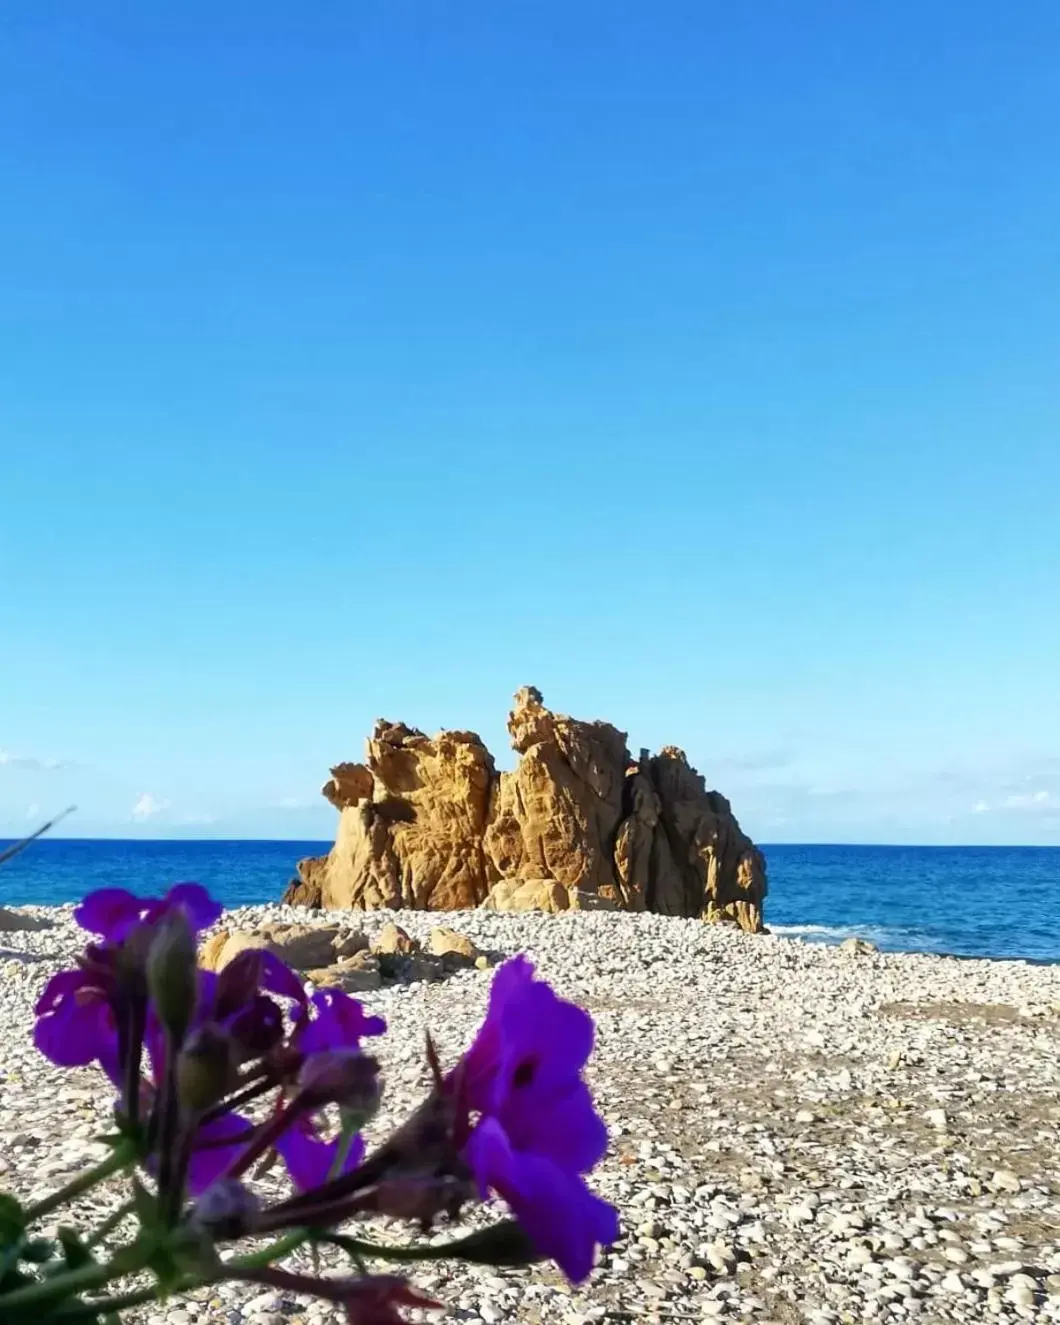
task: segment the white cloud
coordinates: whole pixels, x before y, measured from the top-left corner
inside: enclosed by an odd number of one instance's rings
[[[309,808],[310,802],[300,798],[289,796],[280,799],[271,808],[282,810],[299,810]]]
[[[149,793],[143,793],[132,808],[131,816],[134,820],[143,822],[161,813],[169,807],[169,801],[157,800]]]
[[[978,801],[973,808],[973,814],[980,815],[991,812],[1002,813],[1015,813],[1038,814],[1055,812],[1060,805],[1060,797],[1046,789],[1040,788],[1034,791],[1008,794],[994,804],[984,800]]]
[[[5,766],[25,771],[49,772],[65,769],[72,766],[70,761],[51,759],[41,759],[33,757],[16,755],[6,750],[0,749],[0,766]]]
[[[1007,796],[1002,804],[1004,809],[1013,810],[1023,810],[1038,812],[1057,804],[1049,790],[1040,789],[1033,792],[1014,794]]]
[[[41,814],[40,806],[36,803],[31,803],[26,807],[25,817],[29,820],[34,820],[39,818]]]

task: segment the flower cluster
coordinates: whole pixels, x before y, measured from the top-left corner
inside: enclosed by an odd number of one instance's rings
[[[161,898],[142,899],[118,888],[90,893],[74,915],[92,937],[75,969],[54,975],[38,1001],[35,1040],[40,1052],[59,1066],[99,1065],[116,1089],[114,1152],[95,1172],[27,1211],[0,1196],[0,1319],[69,1318],[91,1319],[158,1295],[223,1279],[243,1279],[340,1303],[353,1325],[393,1325],[402,1306],[434,1306],[399,1276],[364,1272],[366,1258],[413,1259],[446,1255],[495,1264],[520,1264],[549,1257],[575,1282],[590,1274],[598,1247],[618,1237],[617,1213],[590,1190],[585,1177],[607,1151],[607,1134],[582,1075],[593,1046],[593,1021],[584,1011],[558,997],[523,956],[507,961],[495,974],[486,1018],[467,1053],[447,1072],[427,1041],[433,1088],[412,1115],[369,1154],[361,1132],[378,1108],[382,1088],[378,1062],[365,1048],[387,1028],[347,994],[327,988],[308,995],[299,976],[266,950],[245,950],[217,974],[197,966],[196,941],[219,918],[222,908],[197,884],[179,884]],[[124,1170],[131,1172],[140,1234],[103,1263],[90,1250],[103,1236],[90,1237],[62,1271],[35,1275],[18,1266],[31,1259],[30,1225],[91,1185]],[[513,1218],[444,1245],[384,1247],[337,1231],[366,1215],[382,1215],[429,1230],[439,1218],[457,1219],[467,1203],[493,1195],[507,1203]],[[336,1279],[299,1273],[281,1264],[298,1245],[325,1242],[350,1254],[358,1273]],[[285,1165],[293,1191],[265,1205],[247,1182],[254,1168],[278,1159]],[[279,1238],[258,1252],[227,1254],[247,1238]],[[157,1282],[115,1294],[114,1287],[146,1273]]]

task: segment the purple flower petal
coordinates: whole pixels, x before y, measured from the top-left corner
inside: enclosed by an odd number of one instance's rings
[[[248,1058],[256,1058],[266,1053],[284,1038],[284,1020],[282,1008],[273,1000],[263,995],[256,995],[226,1021],[225,1027],[232,1039]]]
[[[188,1171],[188,1189],[192,1195],[199,1195],[224,1175],[242,1152],[253,1133],[253,1124],[242,1115],[232,1112],[223,1115],[201,1126],[196,1133]]]
[[[384,1034],[387,1025],[382,1018],[367,1016],[361,1004],[355,999],[341,991],[333,989],[323,989],[315,992],[310,1000],[316,1014],[312,1021],[305,1017],[300,1020],[297,1032],[297,1044],[300,1051],[307,1054],[337,1049],[357,1049],[362,1037]]]
[[[299,1190],[304,1191],[323,1185],[329,1178],[350,1172],[360,1164],[364,1153],[364,1143],[359,1136],[352,1138],[343,1164],[336,1174],[332,1172],[342,1138],[324,1141],[319,1138],[311,1118],[301,1118],[277,1140],[276,1148],[283,1159],[292,1180]]]
[[[608,1245],[616,1240],[619,1232],[616,1210],[591,1193],[582,1179],[537,1154],[515,1151],[500,1124],[494,1119],[484,1119],[472,1134],[465,1153],[482,1191],[493,1189],[506,1201],[540,1253],[554,1260],[572,1282],[582,1282],[592,1270],[597,1245]]]
[[[34,1031],[34,1041],[39,1051],[52,1062],[62,1066],[84,1066],[100,1058],[116,1056],[116,1033],[111,1012],[100,992],[89,987],[69,993],[55,1001],[51,1009],[38,1018]]]
[[[209,893],[199,883],[178,883],[170,888],[162,904],[166,911],[180,907],[184,912],[192,929],[197,932],[207,929],[219,919],[223,911],[222,905],[210,897]]]
[[[103,888],[89,893],[75,910],[74,917],[80,927],[90,932],[99,934],[112,943],[120,943],[139,921],[148,903],[124,889],[116,888]]]
[[[496,1116],[516,1149],[532,1151],[574,1173],[587,1173],[605,1156],[608,1145],[607,1126],[595,1110],[589,1089],[583,1081],[577,1080],[572,1086],[551,1096],[532,1090],[510,1092]]]
[[[65,970],[57,973],[49,979],[35,1007],[35,1011],[39,1015],[53,1010],[60,1002],[86,985],[87,981],[86,974],[80,970]]]
[[[302,979],[276,955],[266,950],[260,950],[261,961],[262,959],[260,989],[291,999],[304,1007],[308,1001]]]

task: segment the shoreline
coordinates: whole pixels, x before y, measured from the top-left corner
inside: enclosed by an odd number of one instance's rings
[[[1060,967],[1060,957],[1046,958],[1024,955],[997,955],[930,948],[882,946],[872,935],[879,934],[880,926],[872,922],[828,926],[815,922],[786,922],[771,925],[767,919],[764,931],[748,938],[782,941],[811,949],[834,950],[853,937],[871,945],[883,957],[928,957],[965,963],[1020,964],[1046,969]],[[525,915],[537,915],[550,921],[561,917],[542,913],[490,912],[482,909],[442,911],[395,910],[360,911],[347,909],[317,911],[301,907],[293,907],[279,901],[266,900],[225,905],[225,915],[259,912],[278,915],[287,913],[300,924],[335,924],[356,929],[362,916],[371,929],[377,927],[370,917],[383,917],[379,924],[391,921],[401,924],[401,917],[424,917],[438,926],[455,926],[455,918],[489,914],[507,915],[516,918]],[[79,901],[39,903],[9,900],[0,895],[0,909],[47,918],[51,915],[71,917]],[[602,915],[650,915],[661,921],[672,920],[731,933],[733,927],[691,918],[669,917],[650,912],[636,913],[609,912]],[[819,932],[832,929],[835,937],[809,937],[805,931]],[[0,948],[4,931],[0,927]],[[589,914],[572,912],[568,916]]]

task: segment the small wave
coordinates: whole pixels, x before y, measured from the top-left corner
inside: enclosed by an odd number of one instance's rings
[[[769,924],[768,927],[772,933],[790,937],[802,937],[815,936],[825,938],[844,938],[856,935],[861,936],[863,932],[852,927],[836,926],[829,926],[817,924],[801,924],[785,925]]]
[[[768,924],[770,932],[782,937],[800,939],[821,944],[837,944],[849,938],[858,938],[868,941],[885,950],[933,951],[933,946],[926,935],[898,928],[892,929],[871,925],[830,926],[819,924]]]

